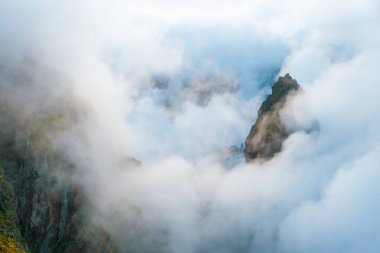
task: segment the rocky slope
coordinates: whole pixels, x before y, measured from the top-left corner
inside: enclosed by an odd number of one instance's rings
[[[73,174],[75,166],[65,154],[54,142],[59,134],[79,122],[85,113],[76,108],[81,108],[69,90],[62,88],[57,80],[62,80],[56,76],[42,75],[43,79],[32,74],[39,71],[29,71],[29,64],[24,70],[23,65],[12,68],[0,67],[0,252],[36,252],[40,253],[51,252],[71,253],[76,252],[110,252],[111,246],[108,234],[103,230],[93,225],[85,214],[91,208]]]
[[[89,207],[79,187],[74,180],[66,176],[61,178],[57,177],[57,173],[67,172],[67,176],[74,166],[61,154],[48,149],[33,141],[31,137],[18,136],[10,129],[3,125],[0,137],[0,167],[1,172],[0,179],[0,252],[86,252],[109,252],[109,239],[107,234],[99,228],[92,227],[85,214],[85,209]]]
[[[12,184],[7,181],[4,177],[4,172],[2,168],[0,168],[0,252],[18,252],[20,253],[28,251],[26,243],[21,236],[20,229],[17,217],[16,205],[15,201],[14,190]]]
[[[258,112],[258,116],[247,137],[245,143],[244,155],[247,162],[250,162],[256,160],[267,160],[273,157],[277,153],[281,151],[283,141],[289,136],[289,132],[283,123],[280,116],[280,112],[289,96],[299,90],[300,86],[295,79],[293,79],[288,73],[283,77],[279,77],[278,81],[272,86],[272,92],[262,104]]]

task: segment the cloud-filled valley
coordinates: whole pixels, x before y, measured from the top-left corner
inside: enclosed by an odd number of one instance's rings
[[[67,184],[77,186],[88,206],[83,211],[91,225],[101,228],[120,252],[145,253],[154,252],[197,253],[220,252],[302,253],[339,252],[378,252],[380,247],[380,136],[380,99],[379,59],[380,55],[380,4],[375,0],[263,1],[238,0],[152,1],[68,1],[56,3],[42,0],[0,2],[0,100],[1,150],[8,137],[15,142],[16,151],[21,149],[24,140],[38,159],[53,160],[56,168],[51,171],[45,167],[38,172],[43,177],[53,177],[57,188]],[[279,152],[270,160],[245,162],[241,148],[254,122],[261,104],[271,92],[272,84],[288,72],[303,88],[287,99],[278,114],[289,133]],[[50,239],[46,230],[38,252],[46,252]],[[63,233],[56,235],[58,243],[65,238]]]

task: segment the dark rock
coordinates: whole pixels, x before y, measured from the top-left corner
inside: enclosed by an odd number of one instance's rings
[[[74,183],[69,173],[73,165],[58,152],[43,145],[39,142],[36,149],[36,143],[26,136],[22,137],[16,135],[9,125],[0,121],[1,130],[0,135],[0,252],[55,252],[60,253],[83,252],[104,252],[105,248],[114,250],[111,240],[104,230],[93,225],[86,215],[89,205],[80,186]],[[66,176],[57,180],[57,171]],[[138,163],[133,160],[131,162]]]
[[[258,159],[267,160],[272,158],[277,153],[281,151],[283,141],[288,137],[290,133],[286,128],[281,119],[280,114],[281,109],[283,108],[288,97],[295,92],[300,89],[300,85],[288,73],[283,77],[279,77],[278,81],[272,86],[272,92],[262,104],[258,112],[258,116],[247,137],[245,143],[244,156],[246,161],[249,162]]]

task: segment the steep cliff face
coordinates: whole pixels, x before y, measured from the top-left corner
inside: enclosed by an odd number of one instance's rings
[[[63,90],[62,93],[47,92],[48,86],[37,86],[43,81],[34,83],[34,77],[29,75],[29,71],[22,72],[18,71],[14,74],[2,73],[0,68],[0,133],[0,252],[36,252],[40,253],[51,252],[107,252],[111,251],[109,235],[103,230],[94,225],[86,214],[91,207],[84,195],[80,185],[76,182],[73,173],[75,166],[54,143],[57,136],[76,123],[85,115],[79,108],[69,91]],[[43,94],[32,93],[35,88]]]
[[[83,195],[81,189],[69,175],[74,165],[67,161],[62,154],[36,145],[30,137],[17,135],[12,128],[7,128],[3,125],[0,137],[0,246],[0,252],[37,252],[41,253],[50,252],[110,252],[110,238],[102,229],[92,225],[85,213],[90,206]],[[57,172],[63,175],[57,177]]]
[[[289,132],[283,123],[280,116],[280,112],[289,96],[300,89],[300,85],[288,73],[283,77],[279,77],[278,81],[272,86],[272,92],[262,104],[258,112],[258,116],[247,137],[245,143],[244,155],[247,162],[257,159],[267,160],[273,157],[277,153],[281,151],[283,141],[289,136]]]

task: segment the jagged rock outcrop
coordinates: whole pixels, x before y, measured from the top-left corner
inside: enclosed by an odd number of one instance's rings
[[[283,141],[288,137],[290,133],[286,128],[281,119],[280,112],[289,96],[299,90],[300,86],[295,79],[293,79],[288,73],[283,77],[279,77],[278,81],[272,86],[272,92],[262,104],[258,112],[258,116],[247,137],[245,143],[244,155],[247,162],[257,159],[267,160],[273,157],[277,153],[281,151]]]

